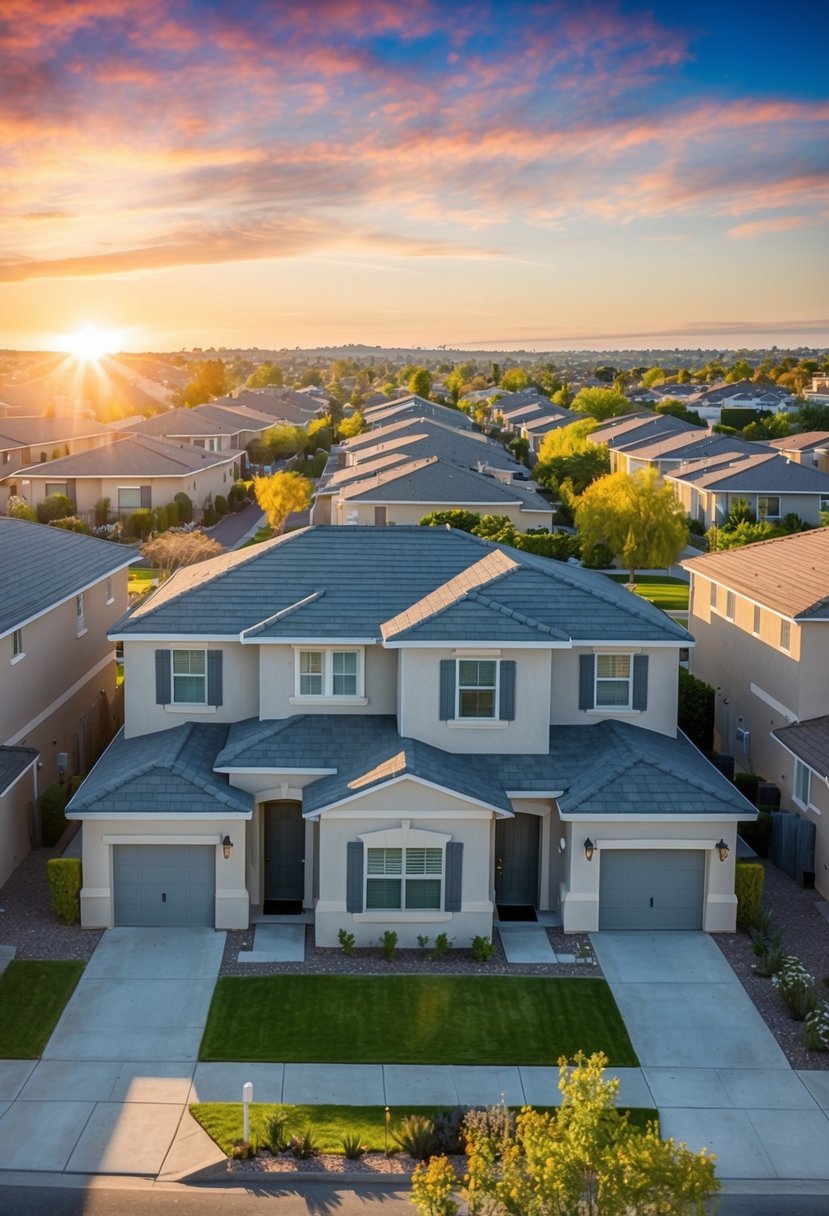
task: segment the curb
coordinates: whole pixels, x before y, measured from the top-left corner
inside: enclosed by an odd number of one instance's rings
[[[411,1174],[398,1174],[366,1172],[298,1171],[246,1171],[232,1172],[228,1170],[228,1159],[223,1160],[175,1177],[159,1177],[158,1181],[183,1183],[213,1182],[221,1181],[224,1185],[248,1186],[270,1184],[284,1186],[288,1183],[330,1183],[334,1185],[383,1185],[409,1189],[411,1185]]]

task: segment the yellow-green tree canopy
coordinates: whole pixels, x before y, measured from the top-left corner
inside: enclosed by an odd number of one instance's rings
[[[561,427],[549,432],[544,438],[538,451],[538,461],[542,463],[558,457],[579,454],[593,446],[588,437],[599,425],[594,417],[585,417],[565,427]]]
[[[260,388],[270,385],[282,387],[284,382],[283,372],[280,366],[274,362],[263,362],[257,366],[248,378],[247,383],[249,388]]]
[[[584,552],[604,543],[629,573],[629,585],[634,585],[635,568],[664,568],[675,562],[688,539],[688,530],[685,512],[670,487],[663,482],[655,469],[642,469],[631,475],[621,472],[610,474],[593,482],[581,496],[576,507],[575,522]]]
[[[525,390],[530,384],[530,377],[525,369],[520,367],[507,370],[503,375],[500,382],[500,387],[508,392],[515,392]]]
[[[432,386],[432,374],[424,367],[415,367],[411,373],[408,382],[408,388],[410,392],[423,397],[428,397]]]
[[[360,434],[365,430],[365,419],[363,414],[358,409],[349,416],[342,419],[338,426],[338,434],[339,438],[344,439],[350,438]]]
[[[311,482],[300,474],[292,471],[276,473],[269,477],[255,477],[253,483],[257,502],[266,515],[270,526],[279,535],[288,516],[294,512],[304,510],[309,504],[311,496]]]
[[[573,400],[569,408],[576,412],[587,414],[600,421],[613,417],[630,413],[632,409],[631,403],[620,393],[612,389],[592,388],[586,388],[579,391]]]

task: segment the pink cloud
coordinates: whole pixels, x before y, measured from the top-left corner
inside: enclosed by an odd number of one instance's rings
[[[785,217],[776,217],[747,222],[728,229],[728,235],[735,239],[751,239],[767,234],[793,230],[814,225],[818,220],[816,216],[796,215]]]

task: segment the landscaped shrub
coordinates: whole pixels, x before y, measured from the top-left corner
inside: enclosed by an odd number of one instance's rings
[[[412,1202],[418,1213],[427,1214],[431,1216],[456,1216],[459,1210],[458,1204],[452,1197],[453,1193],[458,1187],[458,1180],[451,1164],[445,1156],[431,1158],[427,1164],[420,1164],[414,1172],[411,1180]]]
[[[396,932],[391,930],[386,930],[383,934],[381,940],[381,947],[385,961],[390,961],[394,958],[398,940],[398,936]]]
[[[756,974],[766,978],[775,976],[780,970],[786,956],[783,950],[781,934],[779,932],[765,942],[763,950],[758,955],[755,970]]]
[[[735,893],[737,897],[737,925],[741,928],[748,928],[754,923],[757,917],[763,893],[764,875],[763,867],[758,863],[738,861],[735,867]]]
[[[175,495],[174,501],[178,509],[179,522],[184,524],[193,522],[193,504],[187,493],[180,492]]]
[[[435,1150],[435,1138],[433,1122],[425,1116],[413,1114],[404,1117],[396,1129],[392,1129],[392,1138],[402,1151],[411,1157],[420,1160],[426,1160]]]
[[[129,515],[126,525],[126,530],[134,537],[138,539],[145,540],[152,530],[154,521],[152,509],[144,508],[139,508]]]
[[[436,1113],[433,1122],[433,1130],[435,1142],[435,1152],[439,1154],[460,1155],[465,1152],[465,1137],[463,1131],[464,1123],[469,1109],[460,1105],[454,1108]]]
[[[355,946],[355,935],[341,928],[338,933],[338,940],[344,954],[350,956]]]
[[[463,1122],[462,1134],[465,1142],[473,1140],[480,1146],[486,1146],[494,1159],[498,1154],[502,1145],[508,1141],[514,1132],[515,1122],[513,1114],[506,1105],[502,1103],[483,1108],[473,1108],[468,1111]]]
[[[829,1005],[822,1003],[805,1017],[804,1038],[807,1049],[813,1051],[829,1051]]]
[[[786,1004],[792,1017],[796,1020],[802,1021],[817,1008],[817,995],[814,978],[805,968],[796,956],[786,955],[779,972],[772,977],[772,982]]]
[[[36,507],[37,521],[44,524],[76,514],[76,505],[74,501],[64,494],[52,494],[45,497]]]
[[[94,505],[94,509],[95,527],[105,526],[109,521],[111,505],[111,501],[109,497],[104,496],[97,499]]]
[[[478,935],[472,938],[471,949],[472,955],[475,961],[481,963],[486,963],[492,958],[496,951],[494,944],[488,936]]]
[[[22,498],[13,494],[8,500],[7,513],[9,517],[14,518],[23,519],[29,521],[37,521],[37,516],[35,510]]]
[[[288,1117],[284,1111],[277,1111],[266,1119],[264,1127],[264,1139],[271,1152],[275,1154],[283,1152],[291,1139],[288,1130]]]
[[[445,956],[452,947],[453,941],[449,939],[447,934],[444,932],[436,935],[434,946],[431,957],[440,959]]]
[[[82,882],[80,858],[51,858],[47,863],[47,877],[50,888],[52,907],[61,923],[66,924],[78,923],[80,917],[80,909],[79,898]]]
[[[355,1134],[346,1134],[342,1140],[343,1156],[349,1160],[357,1160],[362,1156],[365,1151],[365,1147],[362,1142],[360,1136]]]
[[[40,800],[42,843],[44,847],[50,847],[56,844],[68,826],[68,822],[63,814],[67,798],[64,790],[59,783],[54,782],[43,790]]]
[[[231,1149],[230,1156],[232,1160],[241,1160],[252,1159],[255,1155],[255,1147],[252,1142],[240,1139],[235,1141]]]
[[[757,799],[757,792],[761,779],[758,774],[747,772],[736,772],[734,779],[734,783],[743,795],[751,802],[756,805]]]
[[[305,1160],[315,1155],[318,1151],[312,1128],[308,1125],[302,1132],[294,1135],[290,1138],[289,1147],[292,1154],[297,1160]]]
[[[216,494],[214,506],[217,513],[220,517],[226,515],[228,510],[228,502],[225,496],[218,494]]]
[[[227,502],[229,511],[236,512],[242,509],[246,504],[247,500],[245,486],[243,482],[237,481],[231,487],[228,493]]]
[[[219,515],[213,506],[206,506],[203,511],[203,525],[206,527],[213,527],[219,520]]]
[[[48,526],[74,532],[85,535],[91,535],[92,529],[86,521],[77,515],[71,515],[50,521]]]
[[[712,751],[713,743],[714,715],[714,688],[693,676],[685,668],[679,667],[678,725],[699,750],[707,754]]]

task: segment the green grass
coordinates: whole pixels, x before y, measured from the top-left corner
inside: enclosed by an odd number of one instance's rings
[[[319,1150],[325,1152],[341,1152],[343,1136],[357,1134],[368,1151],[385,1151],[385,1108],[381,1106],[287,1105],[252,1103],[250,1109],[251,1140],[255,1143],[264,1143],[264,1131],[267,1118],[279,1111],[288,1116],[287,1130],[289,1135],[310,1127]],[[223,1152],[228,1154],[236,1141],[243,1138],[243,1120],[241,1102],[229,1103],[204,1103],[191,1105],[190,1112]],[[390,1130],[397,1127],[403,1117],[415,1113],[431,1119],[446,1107],[396,1107],[391,1110]],[[643,1131],[649,1122],[658,1122],[658,1114],[654,1109],[638,1108],[629,1111],[629,1122]],[[390,1133],[389,1148],[396,1148]]]
[[[288,975],[218,979],[200,1049],[201,1061],[227,1060],[350,1063],[502,1064],[553,1065],[560,1057],[603,1050],[612,1066],[635,1066],[638,1062],[609,987],[603,979],[511,977]]]
[[[154,568],[140,567],[133,567],[128,572],[128,594],[133,595],[144,594],[149,590],[151,581],[160,577],[160,571]]]
[[[0,1058],[34,1059],[39,1058],[67,1002],[71,996],[84,969],[85,963],[70,961],[19,961],[13,960],[0,978]]]
[[[689,582],[668,576],[643,575],[637,576],[635,582],[637,593],[664,611],[687,610],[689,599]],[[606,576],[617,582],[625,585],[628,580],[627,574],[614,574]]]

